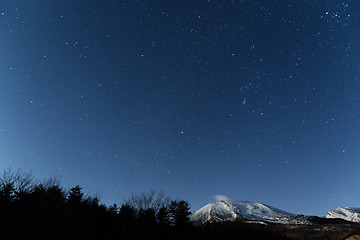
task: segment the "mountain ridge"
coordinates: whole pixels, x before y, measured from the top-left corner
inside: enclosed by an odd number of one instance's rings
[[[239,218],[251,221],[274,223],[289,224],[311,224],[303,215],[299,215],[287,212],[274,207],[272,207],[262,203],[251,202],[247,201],[241,201],[223,200],[216,202],[207,204],[191,215],[190,219],[194,224],[199,225],[207,223],[215,222],[228,221],[232,221]]]
[[[324,223],[347,222],[360,223],[360,208],[336,208],[338,209],[328,211],[325,217],[311,216],[307,216],[300,214],[293,214],[271,206],[261,203],[246,201],[220,200],[216,202],[210,203],[199,209],[190,216],[190,220],[196,225],[202,225],[208,223],[228,221],[233,221],[237,219],[242,219],[246,221],[269,224],[269,223],[293,225],[309,225],[320,222]]]
[[[340,207],[333,210],[328,211],[325,217],[330,219],[331,218],[338,218],[346,220],[352,222],[360,223],[360,208],[346,207]]]

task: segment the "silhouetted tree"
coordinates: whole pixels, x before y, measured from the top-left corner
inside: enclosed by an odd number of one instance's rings
[[[136,218],[136,211],[134,207],[128,204],[125,204],[121,206],[119,213],[119,217],[122,222],[131,222],[135,220]]]
[[[155,191],[151,191],[147,192],[144,192],[136,194],[132,194],[130,198],[126,200],[125,199],[125,204],[128,205],[132,206],[137,210],[146,210],[151,208],[157,212],[160,208],[164,207],[169,203],[170,199],[169,197],[165,196],[164,192],[160,192],[156,193]]]
[[[82,192],[82,188],[78,185],[70,189],[69,196],[68,194],[68,199],[69,203],[74,204],[78,204],[82,202],[84,193]]]
[[[190,214],[191,216],[190,208],[190,204],[186,201],[181,200],[179,201],[174,200],[173,202],[172,200],[169,206],[169,211],[171,218],[172,223],[176,226],[181,227],[186,226],[190,224]]]
[[[136,211],[134,207],[128,204],[125,204],[121,206],[119,213],[119,218],[121,226],[121,237],[123,237],[125,239],[134,239],[136,230],[136,224],[135,226],[136,220]]]
[[[157,218],[159,225],[164,226],[164,225],[168,225],[170,222],[170,218],[169,211],[167,207],[161,207],[157,213]]]
[[[33,182],[33,178],[31,172],[24,172],[20,169],[15,172],[10,167],[9,169],[5,169],[0,176],[0,197],[9,201],[11,201],[15,199],[16,198],[20,198],[24,195],[29,194],[34,185]]]
[[[118,206],[116,205],[118,204],[114,204],[108,207],[108,211],[113,215],[117,215],[119,210]]]

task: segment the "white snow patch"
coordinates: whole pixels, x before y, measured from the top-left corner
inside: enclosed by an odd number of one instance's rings
[[[356,208],[346,207],[345,208],[339,207],[334,210],[328,211],[326,215],[326,218],[338,218],[353,222],[357,222],[360,223],[360,208]]]

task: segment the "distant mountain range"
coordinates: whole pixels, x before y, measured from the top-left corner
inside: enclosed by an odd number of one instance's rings
[[[344,220],[352,222],[356,222],[360,223],[360,208],[339,208],[329,211],[324,218],[313,216],[296,215],[261,203],[257,203],[246,201],[240,201],[225,200],[208,204],[192,214],[190,218],[195,225],[201,225],[207,223],[226,221],[233,221],[237,219],[242,219],[246,221],[252,221],[260,223],[292,224],[301,225],[309,225],[320,222],[324,223],[345,222]]]
[[[351,222],[355,222],[360,223],[360,208],[353,208],[347,207],[343,208],[339,207],[334,210],[328,211],[326,215],[326,218],[338,218],[346,220]]]

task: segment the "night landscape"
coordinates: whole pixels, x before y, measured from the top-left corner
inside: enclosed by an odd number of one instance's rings
[[[360,239],[360,193],[359,189],[360,121],[360,2],[355,0],[192,0],[171,1],[135,0],[56,0],[5,0],[0,2],[0,223],[0,239],[340,239]]]

